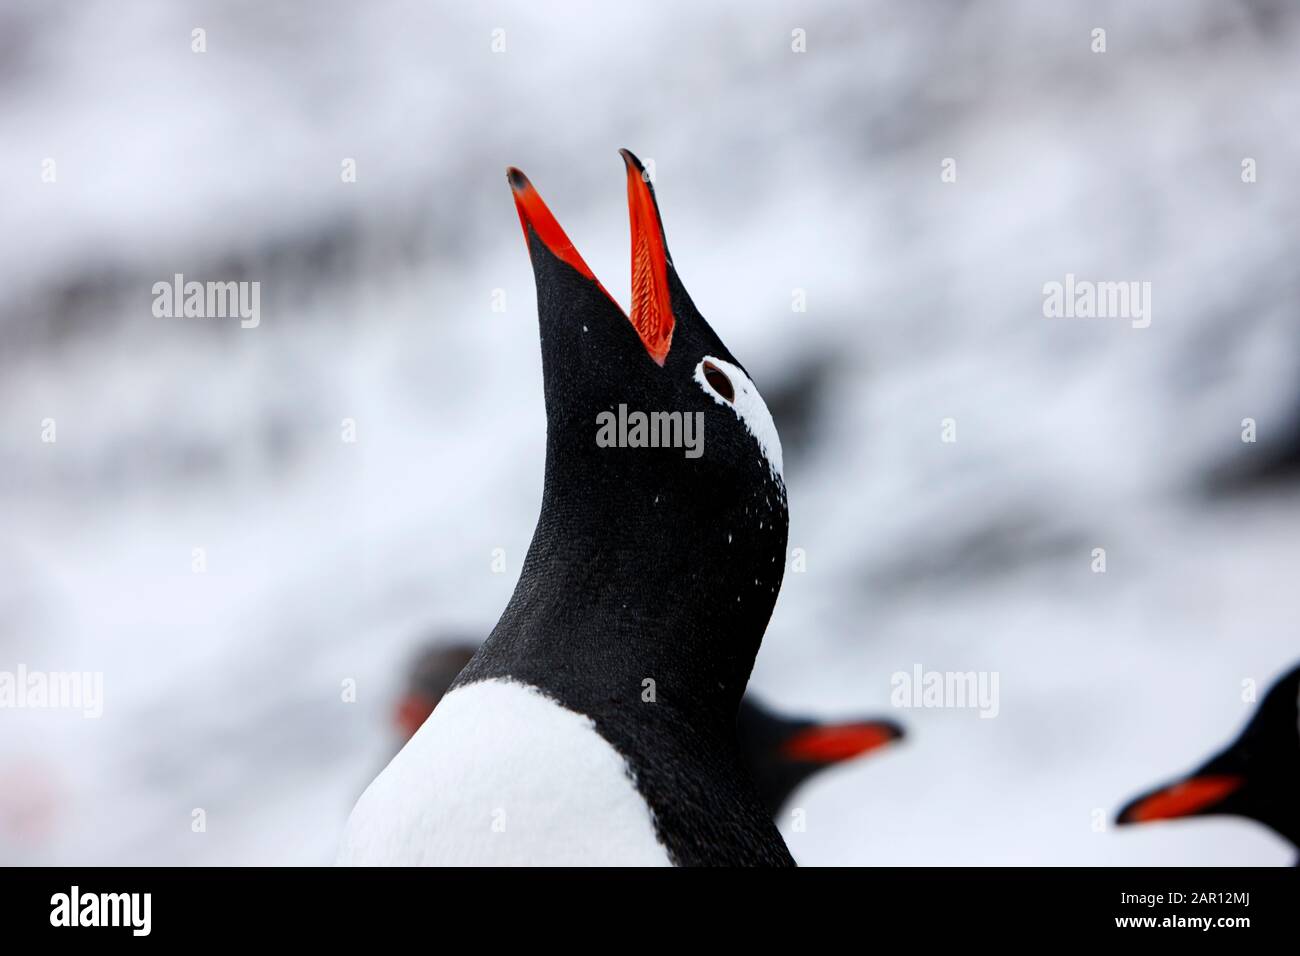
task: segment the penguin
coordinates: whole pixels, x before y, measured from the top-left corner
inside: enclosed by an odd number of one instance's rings
[[[403,742],[409,740],[424,723],[473,655],[476,645],[465,643],[441,643],[420,649],[409,667],[406,688],[395,709],[394,720]]]
[[[743,761],[767,810],[776,818],[794,791],[811,777],[828,768],[875,751],[906,736],[902,727],[892,720],[866,719],[850,722],[828,723],[782,715],[766,706],[750,691],[741,700],[737,723],[738,741]],[[439,701],[474,654],[473,644],[439,644],[421,650],[411,665],[406,689],[395,708],[394,720],[403,741],[409,740],[434,710]]]
[[[1185,777],[1143,794],[1126,804],[1117,815],[1117,824],[1126,825],[1193,816],[1232,815],[1250,818],[1270,828],[1300,850],[1300,665],[1295,666],[1271,687],[1246,727],[1232,743]]]
[[[743,759],[769,812],[776,818],[796,789],[811,777],[828,768],[870,753],[904,738],[904,729],[896,722],[880,719],[865,719],[849,722],[826,723],[783,715],[772,711],[751,693],[742,700],[738,721],[738,737]]]
[[[591,865],[795,865],[743,763],[735,731],[740,702],[783,581],[789,512],[780,442],[772,417],[752,377],[698,312],[670,256],[651,179],[636,156],[623,149],[631,234],[631,309],[626,315],[594,275],[524,173],[512,167],[506,172],[535,273],[547,435],[540,515],[513,594],[495,627],[428,719],[359,798],[344,829],[339,864]],[[598,440],[603,421],[632,409],[664,425],[669,441],[647,442],[644,428],[630,428],[613,447]],[[669,427],[674,412],[699,425],[695,449]]]

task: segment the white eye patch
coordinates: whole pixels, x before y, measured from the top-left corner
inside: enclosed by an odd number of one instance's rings
[[[757,389],[745,373],[731,362],[707,355],[695,368],[694,377],[699,386],[718,403],[731,409],[757,441],[762,454],[774,476],[783,479],[783,465],[781,444],[771,414]],[[710,383],[705,368],[706,364],[713,366],[728,378],[735,397],[730,401]]]

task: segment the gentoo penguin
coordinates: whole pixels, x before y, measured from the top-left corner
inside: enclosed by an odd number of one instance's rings
[[[1117,823],[1130,824],[1192,816],[1233,815],[1246,817],[1265,824],[1300,849],[1300,665],[1276,681],[1241,734],[1226,748],[1185,777],[1135,798],[1118,813]]]
[[[769,812],[775,817],[795,790],[810,777],[829,767],[867,754],[904,737],[903,728],[895,722],[875,719],[838,723],[822,723],[807,719],[792,718],[772,712],[751,694],[747,694],[741,705],[738,722],[738,736],[743,759]]]
[[[904,737],[903,728],[893,721],[868,719],[851,722],[827,723],[785,716],[776,712],[758,700],[752,692],[747,692],[741,702],[736,726],[741,756],[765,806],[775,818],[793,792],[807,779],[825,769],[869,753]],[[468,644],[436,644],[421,651],[412,662],[405,690],[393,714],[403,741],[408,740],[426,720],[472,656],[476,647]]]
[[[409,740],[424,723],[473,655],[476,645],[464,643],[440,644],[421,649],[410,665],[405,689],[397,704],[394,719],[403,741]]]
[[[652,186],[638,159],[624,150],[631,224],[631,316],[602,287],[522,171],[507,170],[537,284],[547,438],[541,512],[515,591],[497,625],[423,726],[358,800],[346,827],[339,862],[361,864],[793,865],[791,856],[743,766],[736,738],[737,711],[783,578],[788,521],[780,442],[768,409],[748,373],[696,310],[669,255]],[[609,415],[650,415],[661,441],[632,425],[609,447]]]

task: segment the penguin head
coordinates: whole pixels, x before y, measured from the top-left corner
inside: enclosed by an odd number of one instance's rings
[[[618,642],[634,650],[639,666],[669,667],[667,660],[687,647],[697,680],[725,684],[727,706],[736,707],[783,579],[788,518],[780,441],[767,406],[749,374],[699,312],[681,280],[669,252],[652,184],[639,159],[623,150],[631,232],[631,315],[625,313],[589,268],[526,176],[512,167],[507,174],[535,273],[547,424],[546,462],[541,515],[521,576],[520,602],[559,590],[582,591],[587,613],[601,617],[602,627],[627,629]]]
[[[632,292],[628,316],[598,281],[524,174],[512,168],[507,173],[537,282],[537,305],[546,407],[546,476],[535,550],[545,550],[556,524],[563,523],[563,541],[555,541],[547,559],[555,565],[555,549],[565,549],[564,567],[589,559],[632,568],[640,583],[632,592],[658,588],[660,607],[671,603],[703,613],[732,615],[738,620],[710,628],[761,636],[783,578],[788,521],[780,437],[754,380],[697,310],[672,262],[650,179],[637,157],[624,150],[632,244]],[[746,672],[758,647],[749,648]]]
[[[769,411],[751,377],[694,306],[669,255],[652,183],[639,160],[624,149],[631,231],[631,316],[627,315],[596,278],[525,175],[512,167],[507,173],[535,271],[550,452],[569,457],[575,470],[593,475],[620,470],[620,455],[589,453],[598,446],[598,421],[609,422],[606,412],[614,414],[616,447],[639,447],[659,452],[666,428],[671,432],[670,449],[693,462],[697,479],[717,481],[746,477],[745,461],[761,461],[775,483],[784,489],[780,442]],[[704,414],[703,441],[691,430],[688,448],[675,416]],[[660,415],[640,434],[628,434],[642,419],[620,417],[620,404],[627,414]],[[637,445],[644,438],[656,445]]]
[[[1129,802],[1118,814],[1117,823],[1130,824],[1195,816],[1220,815],[1242,816],[1264,823],[1300,848],[1300,665],[1275,682],[1241,735],[1227,747],[1185,777],[1148,792]]]
[[[905,731],[898,723],[885,719],[867,719],[830,723],[783,716],[768,709],[751,694],[745,694],[737,718],[737,735],[742,754],[760,795],[775,817],[798,786],[826,769],[878,751],[905,738]]]

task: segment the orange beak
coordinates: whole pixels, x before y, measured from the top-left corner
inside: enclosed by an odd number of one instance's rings
[[[507,175],[526,240],[530,229],[552,254],[573,268],[590,281],[600,284],[571,241],[524,173],[515,167],[508,167]]]
[[[410,739],[430,715],[436,705],[436,701],[418,693],[410,693],[400,700],[394,716],[395,722],[404,740]]]
[[[1119,824],[1139,823],[1190,816],[1209,809],[1240,788],[1246,782],[1243,777],[1235,775],[1207,775],[1192,777],[1155,791],[1133,801],[1122,810],[1117,819]]]
[[[627,150],[621,150],[627,169],[627,187],[631,233],[631,322],[651,358],[660,366],[664,365],[671,343],[674,321],[669,288],[667,252],[654,195],[647,174],[637,158]],[[526,176],[518,168],[508,167],[507,174],[526,241],[531,233],[557,258],[597,285],[613,303],[613,298],[595,276]]]
[[[621,153],[627,167],[627,188],[631,234],[631,277],[632,283],[631,320],[651,357],[663,367],[670,347],[675,322],[671,306],[667,274],[667,254],[656,202],[649,183],[648,175],[638,160],[630,151],[623,149]]]
[[[781,749],[782,756],[793,761],[827,764],[841,762],[870,752],[902,738],[904,732],[898,725],[885,721],[815,726],[798,733],[785,742]]]

